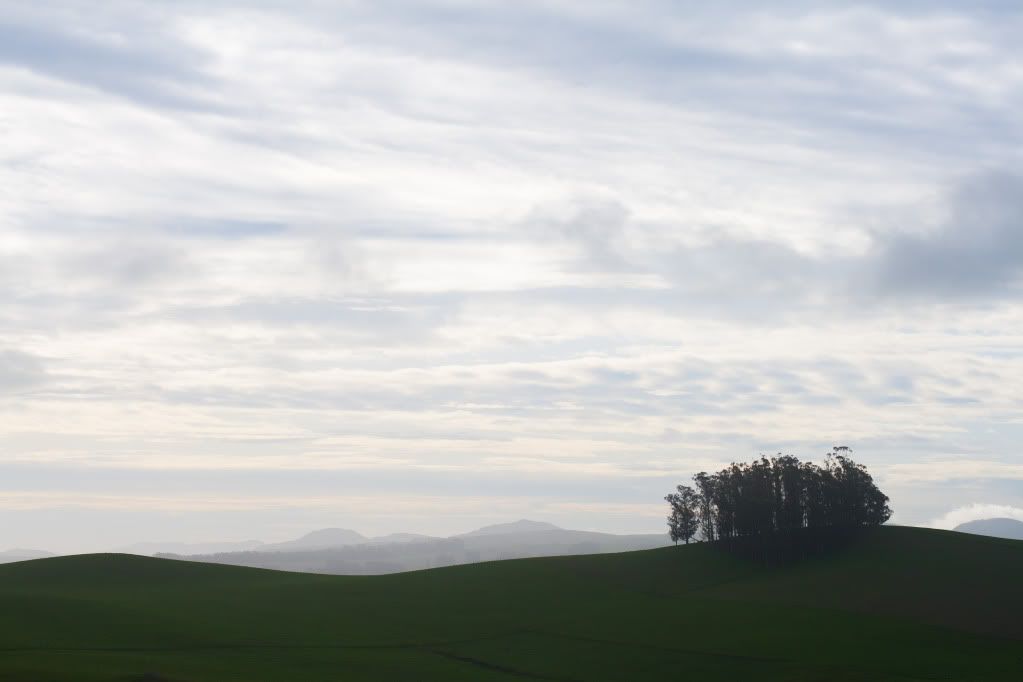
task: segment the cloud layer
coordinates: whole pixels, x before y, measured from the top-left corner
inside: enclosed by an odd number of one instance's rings
[[[836,444],[850,444],[889,489],[899,522],[922,523],[970,502],[1023,506],[1021,435],[1023,216],[1018,111],[1023,99],[1018,35],[1023,15],[1006,3],[781,4],[678,7],[676,3],[438,2],[108,4],[86,11],[76,3],[5,7],[0,28],[0,489],[0,517],[14,513],[24,533],[8,543],[77,547],[72,509],[101,511],[115,544],[136,539],[148,523],[195,540],[287,535],[295,525],[352,525],[366,531],[455,532],[508,517],[539,516],[588,528],[659,530],[659,497],[684,476],[737,459],[784,450],[809,458]]]

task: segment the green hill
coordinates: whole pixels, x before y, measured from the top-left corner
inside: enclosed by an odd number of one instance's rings
[[[0,681],[149,681],[498,680],[1023,680],[1023,542],[931,530],[892,527],[875,529],[841,553],[783,568],[765,569],[730,558],[701,545],[616,554],[505,561],[378,577],[345,577],[297,574],[118,555],[88,555],[0,565]]]

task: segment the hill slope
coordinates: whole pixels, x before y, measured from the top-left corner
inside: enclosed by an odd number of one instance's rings
[[[93,555],[50,559],[0,566],[0,680],[172,680],[196,682],[318,680],[633,680],[677,678],[729,680],[1023,679],[1023,583],[1023,543],[954,533],[897,527],[879,529],[839,555],[770,571],[742,563],[700,545],[619,554],[504,561],[377,577],[344,577],[296,574],[115,555]]]

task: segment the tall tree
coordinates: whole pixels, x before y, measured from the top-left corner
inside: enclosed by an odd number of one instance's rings
[[[783,532],[791,532],[804,526],[806,497],[805,486],[803,471],[796,457],[780,455],[772,459],[772,468],[774,477],[776,514],[776,528]]]
[[[715,477],[704,472],[700,472],[694,476],[694,480],[699,500],[699,527],[704,540],[713,542],[716,538],[715,527]]]
[[[848,526],[879,525],[887,521],[891,515],[887,497],[875,485],[865,466],[850,459],[851,451],[848,447],[835,447],[826,460],[835,482],[835,497],[839,510],[836,515],[839,525]]]
[[[677,506],[679,539],[688,544],[698,531],[700,523],[700,498],[696,491],[691,487],[679,484],[675,498]]]
[[[677,547],[681,534],[681,515],[679,509],[680,504],[676,493],[670,493],[664,499],[670,504],[670,509],[666,519],[670,538]]]

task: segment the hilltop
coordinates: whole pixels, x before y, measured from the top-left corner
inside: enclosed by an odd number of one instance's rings
[[[699,545],[614,554],[502,561],[375,577],[309,575],[120,555],[88,555],[41,560],[0,566],[0,680],[99,681],[162,679],[184,682],[367,680],[660,680],[683,676],[704,680],[844,680],[929,679],[995,680],[1023,678],[1023,583],[1023,543],[943,531],[883,526],[835,555],[768,570]]]

